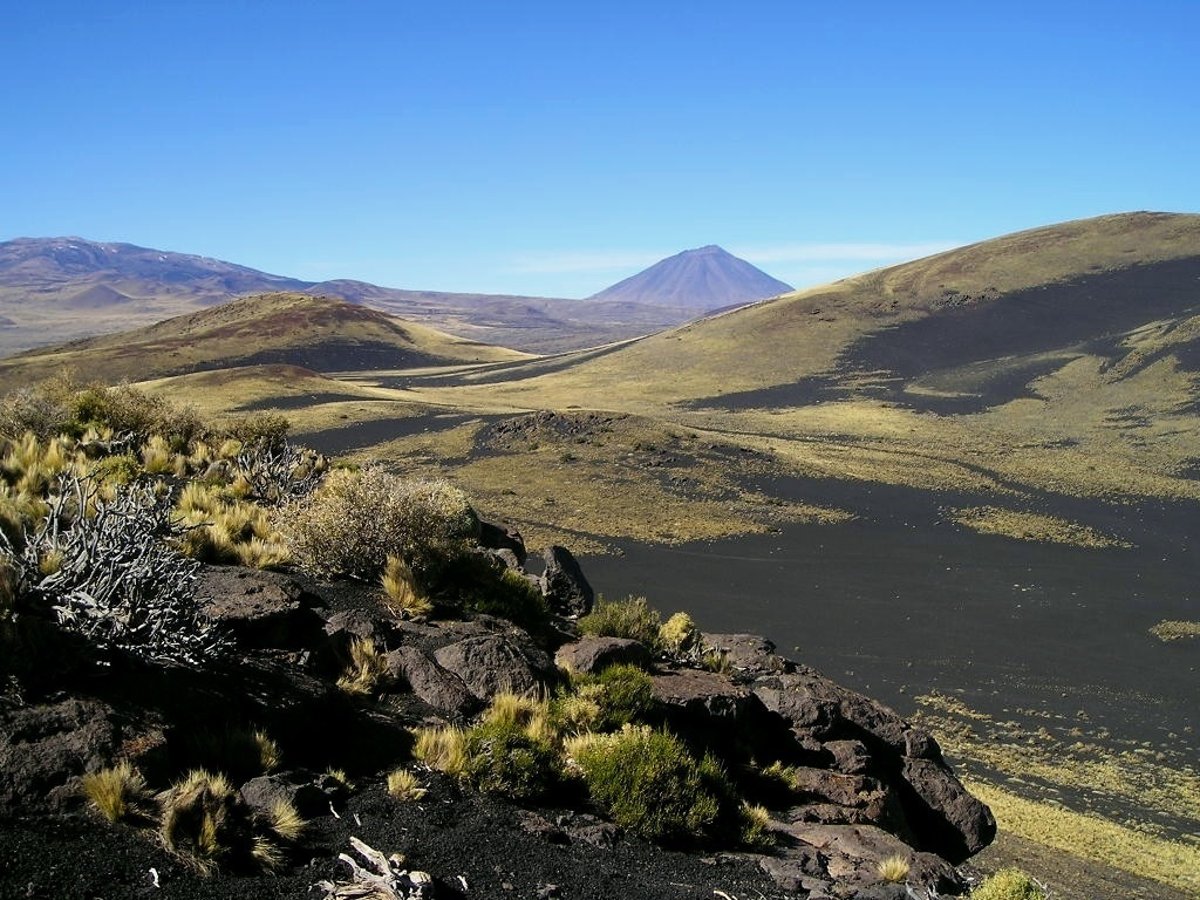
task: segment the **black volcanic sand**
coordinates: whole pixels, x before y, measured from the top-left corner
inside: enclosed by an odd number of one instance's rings
[[[372,447],[401,438],[446,430],[482,417],[465,414],[432,414],[380,419],[351,423],[343,427],[298,434],[297,439],[306,446],[324,454],[335,455]]]
[[[1195,504],[1112,506],[1092,501],[1058,502],[1052,512],[1072,518],[1073,505],[1089,507],[1085,521],[1137,543],[1136,549],[1089,549],[1021,541],[938,522],[938,506],[976,505],[985,499],[863,483],[793,480],[772,483],[770,493],[858,511],[860,519],[841,525],[791,526],[779,533],[668,547],[620,541],[621,557],[591,556],[582,562],[596,590],[609,598],[642,593],[663,613],[687,609],[705,631],[758,631],[775,641],[782,652],[909,715],[915,711],[914,696],[935,689],[960,696],[968,705],[994,715],[1024,708],[1075,716],[1083,710],[1091,728],[1107,727],[1114,738],[1195,752],[1200,714],[1200,641],[1159,642],[1146,631],[1162,619],[1200,619],[1197,565],[1189,553],[1200,526]]]
[[[1059,367],[1064,360],[1048,361],[1041,356],[1048,353],[1095,354],[1118,358],[1126,354],[1118,345],[1127,332],[1151,321],[1200,313],[1200,256],[1162,262],[1145,264],[988,298],[980,303],[958,295],[946,295],[946,306],[932,315],[875,332],[854,343],[840,357],[836,372],[769,388],[733,393],[694,402],[694,407],[735,409],[802,405],[845,398],[859,393],[942,414],[972,413],[1028,395],[1028,382]],[[896,376],[890,383],[852,390],[841,385],[841,376],[883,370]],[[949,397],[909,393],[903,388],[914,381],[947,390],[964,391],[964,396]],[[1200,360],[1200,348],[1183,347],[1185,366]],[[930,370],[930,360],[938,360],[938,368]],[[1149,356],[1143,365],[1151,365],[1157,358]]]
[[[519,821],[524,811],[481,795],[462,793],[441,777],[430,777],[430,794],[418,803],[393,801],[378,785],[353,796],[338,818],[328,815],[315,819],[294,860],[300,864],[277,875],[246,875],[203,879],[159,846],[152,832],[137,832],[125,825],[110,825],[87,813],[65,819],[0,823],[0,900],[67,898],[121,900],[152,897],[167,900],[268,900],[272,898],[322,898],[324,891],[308,889],[320,880],[346,878],[349,869],[335,858],[338,852],[350,852],[349,838],[352,834],[383,853],[404,852],[408,868],[427,871],[437,879],[438,898],[538,898],[538,891],[555,884],[563,900],[659,900],[712,897],[717,889],[736,897],[778,900],[784,894],[753,864],[740,859],[665,851],[637,841],[621,839],[609,850],[578,841],[555,843],[525,831]],[[160,888],[152,887],[151,867],[158,871]],[[537,813],[553,822],[552,810]]]

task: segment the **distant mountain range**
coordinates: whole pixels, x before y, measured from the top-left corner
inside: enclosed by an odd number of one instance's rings
[[[590,297],[592,302],[632,302],[689,308],[705,312],[773,297],[794,290],[791,286],[768,275],[748,262],[733,255],[715,244],[689,250],[663,260],[642,271]]]
[[[289,291],[344,299],[479,342],[543,353],[595,346],[662,330],[714,309],[780,292],[788,287],[717,248],[704,248],[671,258],[587,300],[389,289],[357,280],[305,281],[201,256],[163,251],[122,243],[99,243],[75,237],[57,238],[22,238],[0,243],[0,354],[144,326],[253,293]]]

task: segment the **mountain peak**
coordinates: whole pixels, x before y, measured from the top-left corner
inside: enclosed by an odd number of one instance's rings
[[[704,312],[763,299],[791,291],[792,286],[771,277],[748,262],[737,257],[714,243],[676,254],[588,298],[592,301],[644,303],[692,309]]]

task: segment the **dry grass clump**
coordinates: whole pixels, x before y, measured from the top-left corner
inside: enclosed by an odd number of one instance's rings
[[[387,787],[389,794],[399,800],[407,802],[417,801],[423,798],[428,792],[414,773],[404,769],[398,769],[387,775]]]
[[[440,545],[476,535],[479,521],[462,491],[443,481],[407,480],[370,465],[358,471],[339,469],[330,473],[316,493],[287,507],[284,518],[292,547],[301,563],[319,573],[375,579],[384,571],[389,555],[415,562]]]
[[[82,779],[82,791],[99,812],[112,823],[144,814],[149,796],[144,778],[129,761],[123,761],[114,766],[84,775]]]
[[[371,638],[355,638],[351,643],[349,649],[350,660],[346,669],[337,682],[339,688],[353,694],[370,695],[379,687],[386,677],[387,669],[384,650]]]
[[[677,612],[667,619],[659,629],[659,642],[664,650],[674,656],[685,655],[697,647],[700,641],[700,634],[692,617],[687,612]]]
[[[903,855],[895,854],[880,860],[876,867],[876,873],[882,881],[889,883],[903,883],[910,873],[910,864]]]
[[[1014,868],[1004,868],[988,877],[969,894],[970,900],[1046,900],[1047,894],[1043,887],[1022,871]]]
[[[279,838],[287,842],[294,842],[300,839],[307,827],[308,823],[298,812],[293,804],[284,798],[280,798],[274,802],[267,818],[267,824],[272,833]]]
[[[411,568],[401,557],[389,554],[380,580],[390,607],[403,616],[414,618],[422,618],[429,615],[433,610],[433,604],[420,592]]]
[[[770,813],[765,806],[743,802],[741,807],[742,827],[741,838],[744,844],[750,847],[765,848],[773,844],[774,840],[769,829],[770,819]]]
[[[413,750],[414,757],[433,769],[455,777],[462,776],[465,771],[467,762],[466,745],[466,734],[462,729],[451,726],[443,727],[422,727],[415,731],[416,740]]]
[[[1200,637],[1200,622],[1179,620],[1162,620],[1148,630],[1155,637],[1164,642],[1168,642],[1188,638]]]
[[[234,498],[229,489],[192,481],[183,488],[176,504],[176,522],[186,530],[179,542],[181,550],[189,557],[207,562],[236,564],[263,569],[276,567],[290,562],[291,554],[281,534],[274,529],[268,512],[255,504]]]
[[[192,770],[184,780],[171,787],[163,796],[160,834],[166,847],[202,872],[209,873],[241,852],[251,853],[253,846],[249,814],[238,793],[224,776],[203,770]]]

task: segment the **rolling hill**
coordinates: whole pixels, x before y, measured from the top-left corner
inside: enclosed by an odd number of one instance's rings
[[[145,248],[125,243],[99,243],[75,237],[56,238],[22,238],[0,243],[0,355],[102,334],[120,332],[212,306],[251,293],[289,291],[341,298],[474,340],[541,353],[580,348],[651,333],[695,317],[694,307],[623,301],[589,302],[568,299],[392,289],[350,279],[314,282],[276,275],[211,258]]]
[[[692,308],[702,312],[707,312],[764,299],[791,291],[791,286],[768,275],[748,262],[732,255],[715,244],[676,254],[590,297],[591,302],[621,302]]]
[[[0,361],[0,386],[10,388],[70,367],[83,377],[112,382],[124,379],[137,380],[201,371],[270,364],[298,366],[316,371],[404,368],[512,361],[526,357],[522,353],[462,339],[342,300],[287,292],[257,295],[120,334],[87,339],[54,348],[34,350]]]

